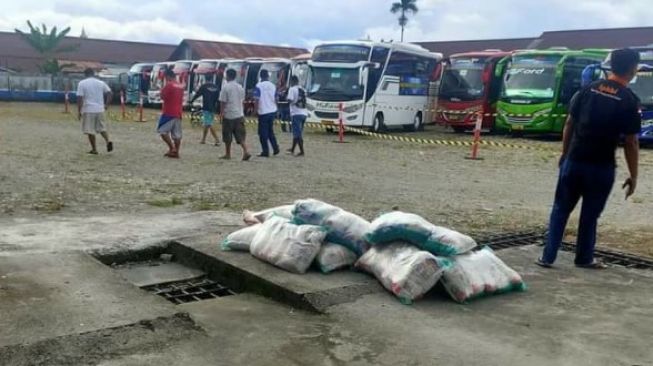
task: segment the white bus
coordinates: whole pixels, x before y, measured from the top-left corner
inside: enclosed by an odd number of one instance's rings
[[[429,87],[436,77],[435,72],[437,64],[442,60],[442,54],[430,52],[422,47],[410,44],[363,41],[346,41],[344,42],[331,42],[319,45],[314,49],[309,66],[307,97],[307,107],[310,112],[308,121],[328,125],[337,125],[340,117],[339,109],[342,102],[343,112],[342,117],[344,125],[355,127],[369,127],[376,132],[383,131],[388,128],[401,126],[411,130],[422,129],[430,104]]]
[[[165,84],[165,79],[164,75],[165,69],[170,68],[174,66],[174,62],[159,62],[161,63],[156,63],[153,67],[150,78],[150,86],[148,92],[148,100],[149,104],[154,105],[161,105],[162,103],[160,96],[160,91]]]

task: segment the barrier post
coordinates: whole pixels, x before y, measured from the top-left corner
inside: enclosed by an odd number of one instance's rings
[[[68,88],[66,88],[64,98],[64,113],[66,114],[70,114],[69,107],[69,93]]]
[[[120,99],[121,107],[122,119],[123,121],[126,120],[126,116],[125,101],[125,95],[123,90],[121,90],[120,93]]]
[[[342,113],[343,115],[345,107],[343,103],[339,103],[338,106],[338,140],[334,141],[340,144],[344,144],[346,142],[345,139],[345,124],[342,118]]]
[[[143,92],[139,93],[139,117],[138,122],[145,122],[145,120],[143,118],[143,107],[144,103],[143,96]]]
[[[481,135],[481,131],[483,119],[483,112],[479,110],[477,117],[474,132],[473,142],[472,147],[471,156],[465,158],[467,159],[472,160],[482,160],[482,158],[478,157],[478,153]]]

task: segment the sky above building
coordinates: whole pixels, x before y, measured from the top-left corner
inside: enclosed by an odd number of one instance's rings
[[[80,35],[83,27],[89,37],[175,44],[185,38],[311,47],[323,40],[334,40],[370,38],[376,40],[398,40],[401,32],[395,16],[388,11],[394,0],[215,0],[211,1],[151,0],[130,1],[126,0],[57,0],[53,1],[33,0],[8,1],[3,1],[0,17],[0,30],[11,31],[16,27],[26,29],[26,21],[72,28],[71,35]],[[649,0],[418,0],[419,13],[411,17],[406,32],[406,41],[432,41],[501,38],[535,37],[548,30],[649,26],[653,25]]]

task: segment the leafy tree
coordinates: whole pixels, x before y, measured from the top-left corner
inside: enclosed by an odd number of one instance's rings
[[[14,31],[21,36],[25,41],[41,55],[43,63],[40,67],[41,72],[51,74],[56,74],[60,73],[62,69],[69,65],[61,65],[57,60],[56,55],[62,53],[74,51],[78,49],[79,45],[63,46],[60,44],[70,31],[70,26],[58,32],[56,25],[49,30],[44,23],[41,28],[33,26],[31,22],[27,21],[29,29],[29,34],[18,29]]]
[[[393,3],[390,11],[394,14],[400,14],[398,18],[399,25],[401,26],[401,43],[404,39],[404,33],[405,27],[408,23],[408,14],[416,14],[419,10],[417,6],[417,0],[400,0],[400,1]]]

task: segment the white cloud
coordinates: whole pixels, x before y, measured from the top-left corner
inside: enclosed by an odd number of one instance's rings
[[[23,27],[26,18],[59,26],[72,25],[74,34],[79,34],[83,25],[91,37],[101,37],[174,43],[186,37],[274,44],[286,44],[311,47],[323,40],[364,38],[368,35],[375,39],[400,39],[400,30],[395,16],[388,11],[393,0],[245,0],[241,1],[225,0],[187,2],[180,0],[84,0],[21,0],[6,1],[0,14],[0,29],[11,30],[15,27]],[[536,1],[514,0],[418,0],[419,12],[411,18],[405,35],[408,41],[533,37],[547,30],[640,26],[650,25],[650,0],[542,0]]]

